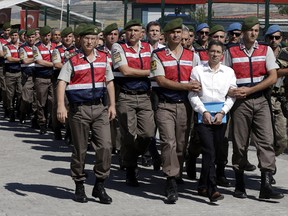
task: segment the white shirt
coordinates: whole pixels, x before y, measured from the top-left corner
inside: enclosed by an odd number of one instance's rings
[[[191,76],[191,80],[196,80],[200,82],[202,87],[201,91],[197,92],[192,91],[188,93],[188,98],[192,106],[195,111],[201,114],[205,111],[207,111],[203,103],[216,102],[224,102],[222,109],[226,115],[232,107],[236,99],[228,96],[227,95],[229,88],[237,88],[235,74],[233,69],[224,65],[220,64],[220,68],[216,71],[212,71],[207,62],[206,64],[197,66],[193,68]]]

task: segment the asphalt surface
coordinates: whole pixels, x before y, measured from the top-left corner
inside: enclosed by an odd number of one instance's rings
[[[165,179],[161,171],[155,171],[150,167],[140,166],[139,172],[140,188],[132,188],[125,185],[125,172],[119,169],[117,156],[113,156],[111,174],[106,183],[106,191],[114,199],[111,205],[102,204],[91,196],[95,177],[93,173],[94,151],[89,150],[85,170],[89,175],[85,185],[87,195],[89,199],[88,203],[78,203],[73,201],[74,191],[74,183],[70,176],[70,164],[71,148],[62,141],[54,141],[51,131],[46,135],[40,135],[38,130],[31,129],[29,124],[22,125],[18,122],[12,123],[2,118],[3,112],[0,108],[0,174],[0,216],[88,216],[92,215],[105,216],[121,215],[125,216],[182,215],[234,215],[260,215],[265,216],[288,215],[288,157],[287,152],[277,157],[277,166],[278,170],[275,176],[277,189],[286,195],[282,200],[259,200],[260,178],[260,171],[246,172],[246,183],[248,198],[243,200],[232,197],[234,187],[228,188],[219,188],[225,199],[211,204],[208,199],[197,195],[197,181],[193,181],[186,178],[186,174],[184,171],[184,178],[185,184],[179,186],[179,199],[176,204],[165,204],[164,191]],[[234,185],[234,174],[231,167],[231,154],[232,150],[230,145],[229,162],[227,168],[227,176]],[[252,145],[249,149],[249,161],[257,165],[256,150]],[[200,164],[200,158],[197,165],[198,169],[197,175],[199,178]]]

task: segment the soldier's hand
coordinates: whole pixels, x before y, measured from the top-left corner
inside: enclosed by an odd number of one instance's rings
[[[201,90],[201,86],[200,82],[197,81],[197,80],[193,80],[189,82],[188,85],[188,91],[192,91],[199,92]]]
[[[250,93],[250,88],[248,87],[242,87],[234,89],[233,90],[234,97],[236,97],[238,99],[242,99],[247,97]]]
[[[108,116],[110,121],[114,119],[115,119],[116,115],[116,111],[115,106],[109,106],[108,109]]]
[[[67,116],[68,118],[67,114],[67,110],[65,106],[58,106],[57,111],[57,118],[61,123],[65,123]]]

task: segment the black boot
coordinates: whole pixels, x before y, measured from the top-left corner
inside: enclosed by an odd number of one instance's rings
[[[252,164],[247,160],[247,162],[244,168],[245,171],[252,171],[256,170],[256,166]]]
[[[126,170],[126,184],[129,186],[136,187],[140,186],[139,185],[137,178],[136,168],[134,167],[127,167]]]
[[[226,187],[230,187],[232,186],[230,182],[228,180],[225,175],[225,165],[217,165],[216,174],[216,182],[218,186]]]
[[[196,162],[197,158],[195,156],[191,156],[189,155],[187,160],[186,161],[186,171],[188,178],[195,180],[196,180]]]
[[[166,181],[165,196],[166,194],[167,199],[167,203],[171,204],[175,203],[178,199],[178,194],[177,185],[176,181],[174,177],[168,177]]]
[[[75,195],[74,200],[77,202],[85,203],[89,201],[88,200],[87,197],[85,193],[84,182],[82,181],[75,181],[76,187],[75,191]]]
[[[245,188],[244,175],[244,171],[242,170],[235,170],[235,181],[236,179],[235,190],[233,196],[237,198],[241,198],[242,199],[247,198],[246,190]]]
[[[104,181],[98,181],[96,180],[95,184],[93,189],[92,196],[96,198],[99,198],[100,202],[101,203],[106,204],[110,204],[112,203],[112,199],[106,192],[104,186]]]
[[[262,171],[261,174],[261,185],[259,197],[261,199],[281,199],[285,196],[281,193],[277,192],[272,188],[271,183],[272,172],[266,171]]]
[[[15,115],[14,110],[10,110],[9,113],[9,122],[15,122]]]

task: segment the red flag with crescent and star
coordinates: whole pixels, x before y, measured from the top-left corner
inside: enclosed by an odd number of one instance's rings
[[[39,14],[39,10],[27,10],[27,27],[28,29],[33,28],[38,28]],[[26,27],[26,10],[22,10],[20,11],[21,23],[21,29],[25,29]]]
[[[6,9],[1,9],[0,12],[0,24],[4,24],[6,22],[10,22],[11,18],[11,8],[4,8]]]

